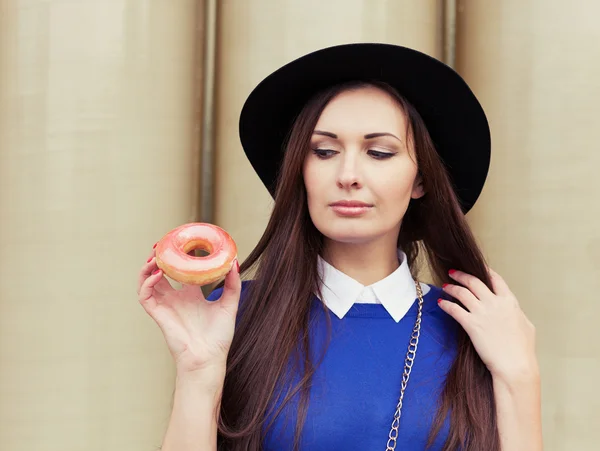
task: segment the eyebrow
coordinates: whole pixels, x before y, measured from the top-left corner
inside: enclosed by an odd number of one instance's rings
[[[364,139],[372,139],[385,136],[389,136],[394,138],[401,142],[403,142],[397,136],[391,133],[385,132],[378,132],[376,133],[372,133],[364,135]],[[335,139],[339,139],[337,135],[333,133],[319,130],[314,130],[313,134],[331,137],[331,138]]]

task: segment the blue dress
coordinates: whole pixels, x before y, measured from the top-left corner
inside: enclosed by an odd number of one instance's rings
[[[316,360],[321,354],[320,350],[326,339],[326,315],[330,316],[332,327],[331,340],[323,361],[317,368],[311,387],[308,411],[301,438],[301,451],[358,451],[385,450],[389,432],[398,401],[406,352],[418,310],[418,302],[414,302],[409,311],[397,324],[381,304],[355,304],[342,320],[320,306],[316,297],[311,312],[314,319],[310,330],[312,358]],[[446,376],[456,354],[456,322],[438,307],[437,299],[442,296],[442,290],[430,285],[430,290],[424,297],[420,338],[412,371],[404,396],[396,451],[425,450],[429,433]],[[293,398],[275,420],[274,425],[268,432],[264,444],[264,451],[292,450],[297,399]],[[448,433],[449,422],[447,418],[430,451],[441,451]],[[221,288],[209,295],[208,300],[217,299],[221,293]]]

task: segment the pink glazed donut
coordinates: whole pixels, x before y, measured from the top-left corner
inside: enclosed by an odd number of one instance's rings
[[[179,282],[192,285],[207,285],[218,280],[226,275],[230,270],[237,255],[237,248],[236,244],[229,234],[218,226],[206,223],[189,223],[178,227],[167,233],[157,244],[155,252],[158,267],[169,277]],[[194,249],[201,249],[205,251],[210,255],[197,257],[187,254]]]

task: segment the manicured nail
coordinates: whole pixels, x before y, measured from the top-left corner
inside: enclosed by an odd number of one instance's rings
[[[155,243],[153,246],[153,249],[155,249],[158,243],[159,242]]]
[[[150,257],[149,259],[148,257],[147,263],[149,263],[152,259],[154,257]]]
[[[158,269],[154,271],[153,270],[152,275],[156,275],[160,270]]]
[[[453,275],[456,271],[457,270],[452,269],[450,270],[449,271],[449,275]]]
[[[235,262],[236,270],[239,275],[240,269],[239,262],[236,258]]]
[[[444,287],[444,289],[450,285],[448,283],[444,283],[442,286],[443,289]]]
[[[440,304],[443,300],[444,299],[439,298],[438,300],[438,304]]]

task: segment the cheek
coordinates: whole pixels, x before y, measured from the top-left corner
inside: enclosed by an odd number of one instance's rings
[[[380,207],[381,212],[387,215],[402,216],[406,210],[411,198],[413,188],[412,177],[398,177],[397,173],[389,176],[382,174],[373,179],[373,183],[370,185]]]
[[[370,186],[380,201],[387,203],[388,202],[396,202],[399,200],[410,197],[412,193],[413,184],[410,177],[400,177],[396,174],[386,176],[381,173],[374,177]]]
[[[314,201],[315,198],[321,190],[319,186],[319,177],[317,177],[318,169],[312,160],[310,158],[304,163],[303,174],[304,182],[309,204]]]
[[[307,193],[309,192],[312,184],[312,176],[310,164],[307,162],[305,162],[303,168],[302,174],[305,187]]]

